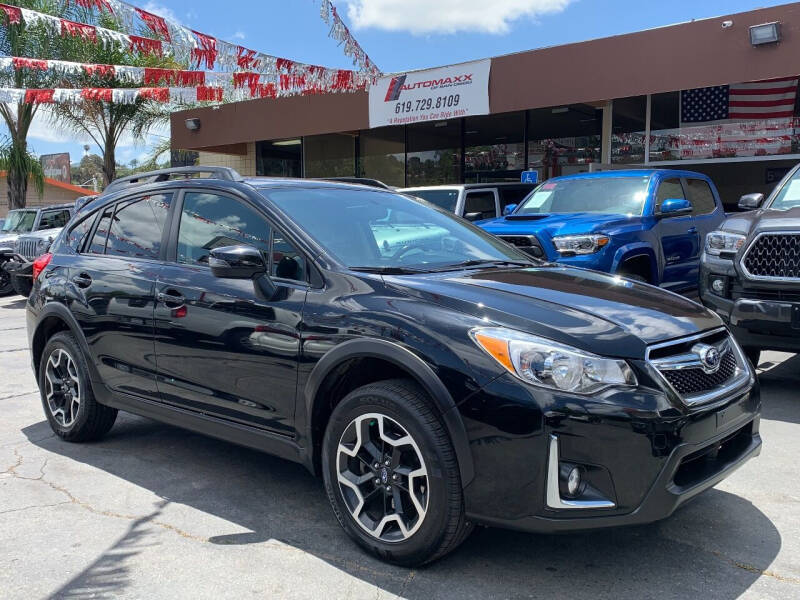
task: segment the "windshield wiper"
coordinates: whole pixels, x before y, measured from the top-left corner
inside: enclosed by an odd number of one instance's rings
[[[386,275],[401,275],[425,273],[429,271],[404,267],[390,266],[350,266],[349,269],[353,271]]]
[[[535,266],[535,264],[531,262],[514,261],[494,260],[482,260],[476,259],[443,266],[434,270],[437,272],[453,270],[458,270],[473,267],[492,267],[496,266],[500,267],[511,266],[515,266],[526,267]]]

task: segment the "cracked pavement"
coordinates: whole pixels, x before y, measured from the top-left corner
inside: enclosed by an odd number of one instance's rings
[[[121,414],[112,432],[98,444],[68,445],[53,436],[45,420],[29,361],[22,299],[0,298],[0,591],[2,598],[215,598],[268,596],[286,598],[535,598],[776,598],[800,597],[800,482],[794,477],[800,441],[800,357],[766,352],[760,367],[765,411],[762,419],[763,453],[721,484],[687,505],[669,519],[652,525],[593,533],[546,536],[480,528],[456,553],[424,569],[412,570],[390,567],[361,553],[340,530],[327,503],[322,486],[298,465],[134,416]]]

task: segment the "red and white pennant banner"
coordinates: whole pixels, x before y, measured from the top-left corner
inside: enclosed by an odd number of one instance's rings
[[[366,89],[374,78],[366,73],[333,69],[298,62],[261,53],[208,36],[118,0],[71,0],[82,6],[109,11],[117,17],[128,32],[135,31],[137,19],[146,25],[157,37],[151,38],[120,32],[97,26],[68,20],[27,9],[0,3],[0,12],[4,12],[10,24],[23,24],[32,28],[41,27],[50,37],[67,36],[78,37],[90,43],[98,43],[132,52],[174,57],[177,61],[198,67],[205,65],[210,71],[218,66],[230,72],[241,70],[256,73],[267,78],[283,95],[351,91]]]
[[[325,23],[331,25],[329,36],[343,45],[344,54],[353,60],[353,64],[357,66],[359,72],[367,75],[372,81],[381,76],[381,72],[375,64],[352,35],[344,22],[339,15],[337,9],[330,0],[321,0],[321,8],[320,15]]]
[[[222,102],[224,89],[204,86],[193,88],[173,88],[163,87],[141,88],[76,88],[35,89],[0,88],[0,103],[60,104],[69,103],[73,104],[86,101],[99,101],[117,104],[133,104],[140,100],[150,100],[162,103],[171,103],[180,105],[193,104],[200,102]]]
[[[218,87],[224,90],[226,98],[239,100],[257,97],[276,97],[300,93],[307,95],[351,90],[355,84],[352,78],[353,72],[347,70],[335,71],[329,70],[320,76],[314,73],[308,78],[298,75],[280,75],[275,83],[258,72],[243,71],[230,73],[226,72],[140,67],[117,65],[79,63],[75,62],[0,56],[0,75],[11,75],[15,72],[25,70],[46,72],[58,78],[94,76],[110,81],[116,81],[128,86],[151,86],[170,85],[180,87]],[[329,72],[335,76],[329,78]]]

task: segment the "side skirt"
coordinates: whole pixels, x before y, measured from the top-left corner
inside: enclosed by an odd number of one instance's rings
[[[306,457],[306,451],[290,438],[271,433],[195,412],[117,393],[111,394],[105,390],[100,401],[104,404],[118,409],[151,419],[261,451],[308,467],[309,462]]]

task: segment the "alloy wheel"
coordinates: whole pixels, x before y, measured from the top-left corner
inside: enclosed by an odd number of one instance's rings
[[[338,444],[336,464],[338,484],[348,511],[362,529],[375,538],[385,542],[398,542],[406,540],[419,529],[427,512],[429,497],[428,471],[419,447],[412,437],[397,421],[377,412],[357,416],[345,429]]]
[[[69,427],[75,422],[81,401],[81,384],[76,363],[70,354],[61,348],[57,348],[50,355],[47,362],[45,373],[45,391],[47,404],[52,416],[63,427]]]

